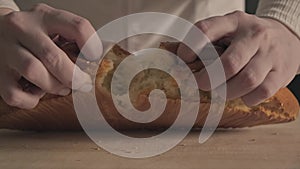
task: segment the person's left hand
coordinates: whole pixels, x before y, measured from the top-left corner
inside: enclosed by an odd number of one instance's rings
[[[224,38],[231,39],[229,46],[226,50],[220,57],[222,63],[224,67],[225,74],[227,81],[227,95],[228,99],[242,98],[245,103],[250,106],[255,105],[274,95],[279,89],[288,85],[297,73],[300,63],[300,41],[296,35],[284,25],[275,19],[261,18],[238,11],[224,16],[213,17],[196,23],[196,26],[201,29],[212,42],[217,41]],[[209,78],[206,71],[203,69],[195,74],[200,89],[205,90],[209,90],[219,86],[211,87],[209,83]],[[178,54],[185,62],[190,63],[194,61],[197,57],[189,53],[185,45],[181,44],[178,49]],[[214,66],[216,62],[209,65]]]

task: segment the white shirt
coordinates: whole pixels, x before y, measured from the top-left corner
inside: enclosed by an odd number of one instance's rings
[[[15,1],[21,9],[30,9],[35,4],[41,2],[45,3],[56,8],[63,9],[70,11],[88,19],[94,26],[97,29],[106,24],[120,17],[130,14],[142,12],[162,12],[178,16],[194,23],[198,21],[211,16],[222,15],[237,10],[244,10],[245,3],[244,0],[232,0],[228,1],[222,0],[84,0],[86,1],[78,0],[29,0],[15,0]],[[152,36],[144,36],[143,38],[139,38],[139,40],[132,38],[128,41],[121,44],[125,48],[130,51],[136,50],[140,48],[159,46],[159,41],[168,40]],[[6,2],[13,0],[0,0],[0,4]],[[135,30],[139,31],[140,28],[136,25]]]

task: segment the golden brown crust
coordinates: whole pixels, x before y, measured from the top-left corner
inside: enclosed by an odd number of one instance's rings
[[[241,99],[232,100],[227,102],[226,105],[223,116],[220,122],[219,127],[227,128],[230,127],[249,127],[264,124],[272,124],[292,121],[295,120],[298,115],[299,111],[299,106],[298,102],[294,96],[287,88],[283,88],[278,91],[275,95],[261,104],[257,106],[252,107],[248,107],[243,103]],[[164,42],[159,46],[162,48],[170,51],[176,54],[180,43],[174,42]],[[195,127],[199,127],[203,126],[204,119],[198,117]],[[219,47],[215,49],[220,54],[225,50]],[[203,108],[204,115],[207,116],[207,109]],[[202,96],[206,92],[201,92]],[[203,103],[201,101],[201,106]]]
[[[0,128],[12,129],[29,130],[35,130],[39,131],[50,130],[80,130],[81,128],[78,121],[73,107],[72,95],[64,97],[59,97],[51,98],[40,101],[39,105],[35,108],[31,110],[24,110],[18,109],[18,110],[2,116],[0,118]]]
[[[276,99],[283,109],[284,112],[287,112],[283,114],[293,120],[294,120],[298,117],[299,111],[299,105],[298,101],[295,97],[291,91],[286,88],[281,88],[280,91],[275,94],[274,98]]]
[[[52,95],[46,95],[35,109],[29,110],[22,110],[8,106],[0,99],[0,128],[18,129],[27,130],[82,130],[73,107],[72,96],[61,97]],[[114,46],[104,59],[97,73],[96,84],[96,95],[99,107],[107,121],[116,129],[120,130],[141,129],[141,128],[154,129],[168,128],[173,123],[177,116],[180,108],[180,101],[179,96],[173,94],[167,95],[168,99],[166,108],[164,112],[159,118],[152,122],[147,124],[134,123],[120,115],[112,101],[110,90],[110,83],[112,74],[117,66],[129,53],[118,46]],[[259,105],[254,107],[249,108],[239,99],[227,102],[222,119],[218,127],[226,128],[248,127],[265,124],[273,124],[292,121],[296,119],[299,111],[299,106],[297,101],[291,92],[286,87],[277,92],[276,95]],[[140,110],[145,110],[149,108],[148,95],[152,88],[142,88],[132,97],[133,105]],[[210,106],[209,99],[209,94],[201,92],[202,95],[207,95],[204,100],[200,103],[200,110],[194,127],[198,128],[203,126]],[[176,53],[178,47],[178,43],[162,43],[161,48],[166,49],[172,52]],[[163,76],[166,82],[173,79]],[[175,90],[178,86],[173,86],[174,89],[164,89],[167,90]],[[137,77],[137,86],[139,82]],[[189,112],[185,112],[187,115]]]
[[[293,121],[296,117],[299,110],[298,102],[288,89],[282,89],[274,96],[258,106],[248,107],[239,99],[227,102],[226,105],[223,116],[220,122],[219,127],[225,128],[248,127],[264,124],[272,124]],[[105,91],[105,86],[101,93],[106,93],[105,96],[98,97],[99,99],[105,97],[104,111],[112,112],[113,116],[118,116],[118,126],[113,126],[116,128],[149,128],[166,127],[170,126],[175,119],[177,117],[180,103],[179,96],[177,98],[168,97],[167,107],[162,116],[153,122],[145,125],[136,124],[125,119],[117,112],[112,102],[109,92]],[[138,98],[132,99],[133,104],[140,110],[145,110],[149,108],[148,95],[152,89],[147,88],[143,89],[138,90],[134,90]],[[199,103],[201,108],[194,127],[201,127],[203,126],[209,110],[210,104],[206,98]],[[160,45],[160,48],[168,50],[176,54],[179,43],[165,42]],[[201,92],[201,95],[210,95],[206,92]],[[139,86],[143,85],[143,81],[138,81]],[[168,83],[166,78],[164,83]],[[160,72],[156,72],[158,76]],[[102,85],[98,85],[101,89]]]

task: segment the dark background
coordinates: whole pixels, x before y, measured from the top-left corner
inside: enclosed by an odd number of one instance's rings
[[[297,98],[299,102],[300,100],[300,89],[297,87],[300,83],[300,75],[298,75],[298,77],[297,75],[293,81],[292,81],[288,87],[295,95]],[[246,12],[249,13],[254,14],[256,10],[257,6],[258,0],[246,0]]]

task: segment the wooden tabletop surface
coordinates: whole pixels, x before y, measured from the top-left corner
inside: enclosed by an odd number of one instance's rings
[[[82,132],[47,133],[27,132],[4,130],[0,130],[0,169],[52,169],[56,168],[61,169],[97,169],[101,168],[110,169],[151,169],[180,169],[184,168],[223,169],[300,169],[300,119],[293,123],[258,127],[247,129],[217,131],[205,144],[199,144],[198,141],[199,132],[193,132],[186,137],[180,144],[171,150],[161,155],[155,157],[144,159],[131,159],[119,157],[111,154],[98,147]]]

